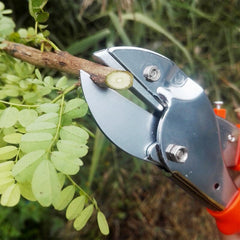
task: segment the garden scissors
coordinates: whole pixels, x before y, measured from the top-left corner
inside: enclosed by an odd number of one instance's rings
[[[99,127],[103,132],[113,143],[126,152],[140,159],[151,162],[160,167],[165,174],[190,194],[202,202],[208,209],[211,215],[215,217],[217,225],[220,231],[226,234],[230,234],[240,231],[240,191],[235,185],[228,172],[228,168],[240,169],[240,145],[239,130],[236,126],[225,120],[221,114],[222,110],[219,106],[213,111],[212,106],[202,87],[192,80],[169,59],[155,52],[140,48],[132,47],[115,47],[103,50],[94,53],[94,57],[101,63],[120,70],[126,70],[132,73],[134,77],[133,86],[129,89],[135,96],[145,103],[145,107],[141,107],[114,90],[107,88],[101,88],[91,81],[89,74],[81,70],[80,75],[83,92],[89,108]]]

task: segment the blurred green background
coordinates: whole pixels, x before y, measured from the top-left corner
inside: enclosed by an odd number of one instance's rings
[[[200,0],[137,0],[50,0],[45,8],[50,14],[47,28],[51,31],[50,39],[58,45],[61,49],[90,60],[93,52],[107,47],[123,45],[137,46],[145,48],[161,53],[176,62],[178,66],[205,89],[211,101],[218,100],[223,100],[228,111],[228,119],[237,122],[238,117],[235,111],[239,107],[240,94],[240,1],[234,0],[214,0],[210,1]],[[162,175],[161,171],[155,167],[127,155],[108,142],[97,129],[89,113],[82,124],[90,129],[95,135],[89,143],[91,148],[89,155],[84,160],[86,166],[81,172],[81,176],[77,176],[77,180],[89,193],[94,195],[107,218],[110,226],[111,234],[107,237],[103,237],[99,232],[96,222],[91,221],[83,231],[79,232],[74,231],[72,225],[65,221],[64,213],[59,213],[51,209],[44,209],[36,204],[23,201],[16,209],[0,208],[0,239],[72,239],[136,239],[141,240],[164,239],[195,240],[218,239],[218,234],[213,220],[202,206]],[[28,4],[26,0],[5,0],[6,7],[13,9],[13,17],[18,27],[34,26],[33,20],[28,13]]]

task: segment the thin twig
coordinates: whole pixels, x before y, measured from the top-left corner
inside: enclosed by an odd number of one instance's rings
[[[90,74],[93,81],[99,85],[104,85],[105,79],[108,74],[117,70],[112,68],[101,65],[84,59],[76,57],[64,51],[48,52],[43,52],[35,48],[31,47],[21,44],[8,41],[4,41],[0,44],[3,46],[1,49],[10,55],[14,57],[22,60],[39,67],[49,68],[58,70],[75,76],[79,76],[79,70],[81,69],[85,71]]]

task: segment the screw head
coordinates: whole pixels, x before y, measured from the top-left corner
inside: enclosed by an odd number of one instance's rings
[[[217,109],[221,109],[222,104],[223,106],[223,101],[214,101],[215,106]]]
[[[175,162],[182,163],[183,163],[187,160],[188,156],[188,151],[186,147],[178,145],[173,144],[169,144],[167,147],[166,152],[168,159]]]
[[[229,134],[228,137],[228,141],[232,143],[233,143],[237,140],[236,139],[233,135]]]
[[[146,79],[146,80],[153,81],[158,81],[160,78],[161,74],[160,70],[157,66],[153,65],[149,65],[151,66],[148,66],[144,69],[143,74]]]

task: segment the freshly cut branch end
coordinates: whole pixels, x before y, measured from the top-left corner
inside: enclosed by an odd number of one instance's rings
[[[133,76],[130,72],[117,70],[115,71],[113,71],[106,76],[105,83],[107,87],[117,90],[121,90],[128,89],[133,86]]]

